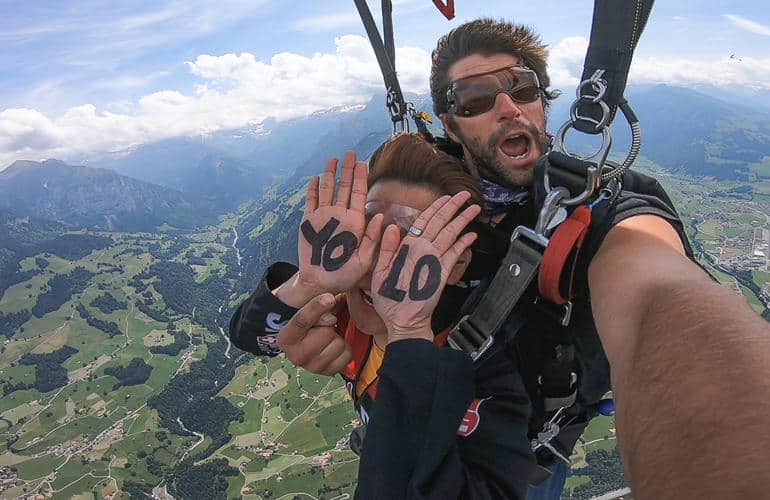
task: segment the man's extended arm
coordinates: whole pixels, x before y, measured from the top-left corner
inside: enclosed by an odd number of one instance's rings
[[[636,498],[758,498],[767,494],[770,471],[770,462],[766,460],[770,447],[770,426],[766,425],[770,409],[770,328],[739,295],[713,282],[704,272],[683,255],[680,240],[669,224],[657,217],[648,215],[628,218],[610,231],[589,269],[592,310],[611,367],[613,390],[617,408],[616,420],[622,455]]]

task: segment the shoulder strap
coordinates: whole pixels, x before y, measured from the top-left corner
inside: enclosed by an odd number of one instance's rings
[[[595,0],[590,41],[584,64],[581,82],[588,82],[598,74],[606,82],[606,90],[603,95],[592,96],[604,101],[609,108],[609,125],[622,101],[634,50],[649,17],[654,0]],[[586,100],[577,105],[577,115],[601,121],[602,110],[595,100]],[[601,132],[591,120],[577,120],[574,127],[585,133],[596,134]],[[582,83],[578,97],[582,89]]]
[[[381,0],[383,32],[382,38],[370,10],[365,0],[353,0],[356,6],[379,65],[384,81],[386,89],[386,101],[393,125],[393,133],[397,133],[399,123],[403,131],[409,131],[408,120],[409,115],[414,120],[419,132],[429,134],[425,121],[426,115],[415,111],[413,105],[405,101],[395,68],[395,46],[393,33],[392,12],[392,0]]]

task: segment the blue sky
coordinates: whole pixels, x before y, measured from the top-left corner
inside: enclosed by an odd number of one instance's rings
[[[382,88],[381,79],[352,0],[250,0],[119,2],[87,1],[0,1],[0,169],[15,159],[62,158],[119,149],[169,136],[188,135],[257,124],[270,115],[284,120],[334,106],[361,104]],[[758,0],[720,1],[658,0],[638,48],[630,79],[632,83],[661,82],[689,86],[707,85],[767,91],[770,87],[770,9]],[[456,0],[456,20],[446,21],[429,0],[393,0],[398,69],[405,89],[426,92],[429,54],[438,36],[461,22],[482,15],[505,18],[535,26],[551,49],[551,73],[555,86],[570,90],[580,72],[590,28],[592,2],[585,0],[541,0],[536,2]],[[377,19],[379,0],[368,1]]]

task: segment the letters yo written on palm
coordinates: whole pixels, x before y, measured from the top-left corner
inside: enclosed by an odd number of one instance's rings
[[[328,161],[321,177],[316,176],[311,179],[308,189],[305,209],[298,240],[299,268],[298,282],[305,288],[317,294],[326,292],[337,293],[351,289],[372,267],[381,232],[382,216],[375,216],[367,223],[364,211],[367,192],[367,168],[365,163],[356,161],[355,152],[349,151],[343,156],[342,170],[335,200],[335,179],[337,168],[337,159],[333,158]]]

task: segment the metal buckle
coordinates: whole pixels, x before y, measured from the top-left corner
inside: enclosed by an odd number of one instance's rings
[[[606,81],[601,78],[605,70],[597,70],[591,78],[582,82],[577,88],[577,99],[573,102],[570,112],[570,120],[562,125],[555,136],[552,150],[593,163],[595,165],[587,169],[585,188],[583,192],[575,197],[560,201],[564,205],[574,205],[581,204],[591,196],[601,185],[601,172],[607,158],[612,142],[612,137],[608,126],[611,119],[610,107],[602,100],[607,88]],[[567,132],[579,121],[594,123],[596,131],[601,131],[602,137],[602,144],[597,152],[588,157],[580,157],[569,152],[564,143]],[[602,118],[598,120],[578,114],[577,108],[580,103],[587,101],[602,108]],[[550,192],[550,179],[548,173],[548,163],[543,176],[546,192]],[[595,94],[583,93],[583,88],[590,85]]]
[[[538,233],[534,230],[525,226],[517,226],[514,231],[511,237],[511,241],[524,238],[529,240],[544,248],[548,246],[549,239],[543,235]]]
[[[568,464],[570,463],[568,458],[561,453],[552,445],[550,443],[560,432],[559,422],[565,417],[561,414],[565,410],[564,406],[557,411],[549,421],[545,423],[541,432],[538,432],[537,437],[531,440],[531,450],[534,452],[543,447],[547,448],[552,453],[558,458]]]
[[[564,145],[564,139],[568,130],[574,126],[574,122],[569,121],[562,125],[555,137],[553,149],[566,155],[578,158],[592,163],[596,166],[588,166],[586,173],[586,179],[584,191],[580,194],[572,198],[560,201],[565,205],[574,205],[581,204],[591,196],[600,186],[601,182],[600,167],[604,165],[610,149],[612,141],[611,134],[608,127],[602,128],[602,144],[599,150],[593,155],[587,158],[579,157],[569,152]],[[546,164],[544,175],[544,185],[547,193],[551,190],[548,164]]]
[[[566,327],[570,324],[573,307],[572,301],[569,301],[565,304],[556,304],[538,295],[534,300],[534,304],[540,307],[540,309],[558,320],[561,326]]]
[[[548,232],[553,230],[559,224],[552,224],[560,209],[563,210],[564,219],[561,222],[566,218],[566,211],[560,205],[564,199],[569,197],[569,191],[563,187],[557,187],[549,190],[547,186],[547,194],[542,207],[539,213],[537,222],[535,228],[535,232],[544,236],[548,236]]]
[[[463,330],[463,326],[473,329],[473,326],[467,321],[470,315],[466,313],[460,320],[451,331],[447,339],[447,343],[454,349],[468,353],[474,362],[488,350],[494,344],[494,336],[491,336],[482,341],[476,349],[470,352],[457,341],[455,337],[461,337],[464,341],[464,343],[473,346],[478,342],[474,339],[470,338]],[[476,336],[481,337],[481,335]]]
[[[409,124],[406,116],[407,110],[403,109],[402,105],[405,106],[407,105],[398,100],[395,92],[392,88],[388,88],[386,96],[386,106],[391,116],[392,124],[392,135],[394,136],[401,132],[409,133]],[[398,126],[400,123],[400,131]]]

